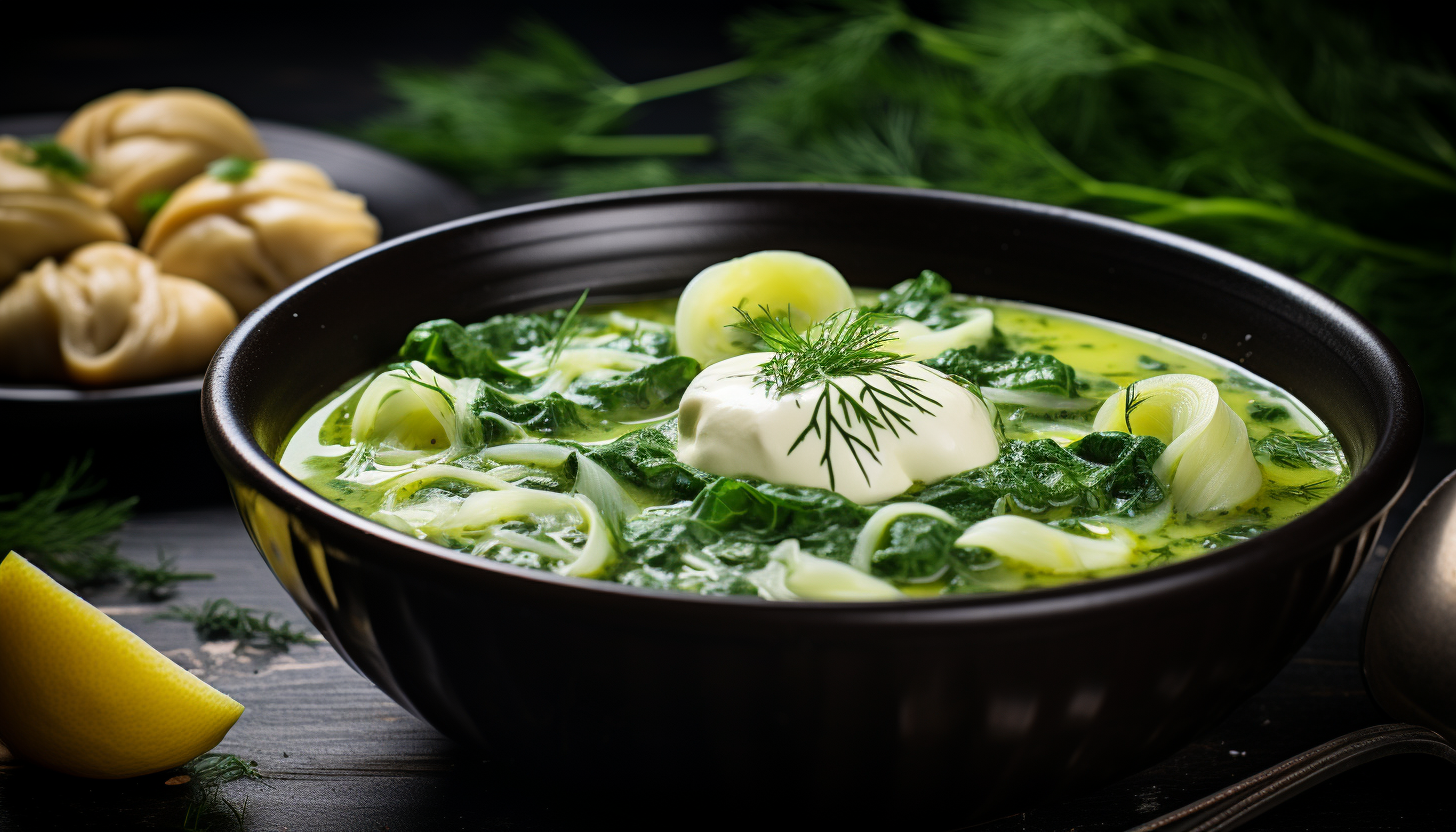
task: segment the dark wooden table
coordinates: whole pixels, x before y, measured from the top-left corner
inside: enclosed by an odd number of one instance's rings
[[[635,801],[583,805],[567,790],[550,789],[563,772],[527,776],[542,788],[524,787],[511,761],[456,745],[413,717],[350,668],[326,643],[273,654],[223,643],[201,643],[187,623],[152,619],[167,604],[142,603],[114,589],[91,597],[107,613],[247,707],[245,713],[218,749],[256,760],[267,778],[263,783],[235,782],[222,793],[245,807],[247,830],[546,830],[675,824],[666,818],[645,825]],[[1456,449],[1427,448],[1412,486],[1376,554],[1334,611],[1282,673],[1214,729],[1160,764],[1094,792],[976,827],[990,832],[1123,830],[1345,732],[1386,721],[1364,690],[1358,663],[1358,634],[1372,583],[1396,528],[1428,488],[1456,464]],[[1431,757],[1397,757],[1379,761],[1324,784],[1252,822],[1249,830],[1456,830],[1456,769]],[[216,504],[140,514],[121,534],[121,554],[140,561],[151,561],[160,546],[185,570],[213,572],[215,579],[187,584],[172,603],[196,604],[207,598],[225,597],[307,625],[251,544],[231,506]],[[166,787],[164,775],[117,782],[80,781],[22,765],[0,765],[0,830],[179,829],[185,810],[185,787]],[[632,794],[632,773],[623,771],[624,794]]]

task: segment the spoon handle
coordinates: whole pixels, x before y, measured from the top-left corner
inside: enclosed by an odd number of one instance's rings
[[[1291,758],[1209,796],[1136,827],[1128,832],[1218,832],[1233,829],[1291,797],[1341,772],[1375,759],[1400,753],[1428,753],[1456,764],[1456,750],[1437,733],[1414,725],[1397,723],[1377,726],[1350,733]]]

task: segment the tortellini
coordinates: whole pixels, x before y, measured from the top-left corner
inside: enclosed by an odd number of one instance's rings
[[[47,256],[63,256],[79,246],[96,241],[127,241],[128,235],[123,223],[106,208],[108,197],[107,192],[37,165],[36,152],[12,137],[4,136],[0,138],[0,287]]]
[[[116,242],[99,242],[78,249],[62,266],[49,259],[14,282],[0,297],[0,375],[21,379],[67,381],[86,386],[102,386],[149,380],[203,369],[220,343],[238,320],[222,296],[195,281],[161,273],[155,263],[133,248]]]
[[[681,294],[676,311],[675,328],[679,353],[697,359],[704,367],[753,349],[754,337],[730,326],[743,320],[736,307],[756,317],[762,314],[761,306],[776,316],[788,315],[795,328],[801,331],[839,311],[856,307],[854,296],[847,282],[833,266],[822,260],[795,251],[760,251],[710,266],[695,276]]]
[[[1013,561],[1037,571],[1059,574],[1074,574],[1129,565],[1133,560],[1134,548],[1128,537],[1115,531],[1104,537],[1088,537],[1070,533],[1046,524],[1021,516],[1006,514],[992,517],[973,524],[957,539],[956,545],[963,548],[975,547],[989,550],[1003,559]]]
[[[133,233],[139,232],[146,220],[138,201],[149,194],[170,192],[204,171],[210,163],[227,155],[260,160],[267,152],[247,118],[227,101],[202,91],[190,89],[161,89],[153,91],[125,90],[98,99],[78,110],[57,133],[57,141],[91,163],[90,181],[111,191],[111,210],[122,218]]]
[[[149,224],[141,245],[166,271],[200,280],[226,296],[240,315],[252,310],[271,295],[316,270],[378,242],[379,224],[365,209],[364,198],[335,189],[328,175],[313,165],[299,161],[272,159],[241,167],[233,166],[226,175],[204,174],[177,190]]]
[[[1262,475],[1251,449],[1245,424],[1220,396],[1217,387],[1207,379],[1192,374],[1166,374],[1145,379],[1119,391],[1104,402],[1094,419],[1093,431],[1117,431],[1157,437],[1168,446],[1155,465],[1155,473],[1169,485],[1174,512],[1186,514],[1226,510],[1254,498],[1262,484]]]

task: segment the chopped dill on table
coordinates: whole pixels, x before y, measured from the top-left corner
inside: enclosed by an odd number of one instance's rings
[[[237,640],[240,647],[251,646],[286,652],[293,644],[312,644],[316,640],[307,632],[296,629],[285,620],[274,621],[275,616],[281,618],[277,612],[266,612],[238,605],[227,599],[210,599],[195,607],[172,606],[168,611],[155,615],[157,619],[191,622],[198,636],[205,641]]]
[[[174,558],[166,556],[159,548],[156,566],[141,565],[118,555],[113,535],[130,517],[137,498],[110,501],[96,497],[105,482],[89,475],[90,456],[71,460],[57,477],[42,484],[31,494],[0,494],[0,555],[13,549],[62,583],[80,591],[126,580],[131,591],[148,600],[162,600],[171,595],[180,581],[212,579],[211,573],[178,572]]]
[[[168,780],[168,784],[187,785],[188,793],[181,828],[185,832],[200,832],[222,828],[245,829],[247,825],[247,802],[235,803],[222,795],[222,787],[238,780],[262,781],[264,777],[258,769],[256,761],[245,760],[237,755],[209,752],[201,755],[180,768],[181,774]]]
[[[383,79],[402,107],[362,128],[365,138],[460,177],[481,191],[545,187],[567,194],[712,181],[804,181],[874,183],[989,194],[1081,208],[1184,234],[1226,248],[1305,280],[1355,308],[1393,339],[1417,371],[1440,437],[1456,440],[1456,381],[1445,355],[1456,330],[1456,285],[1451,254],[1456,226],[1456,76],[1431,49],[1394,37],[1370,16],[1311,0],[1255,4],[1054,0],[1032,3],[948,0],[933,16],[895,0],[843,0],[785,9],[769,6],[746,14],[730,27],[741,58],[631,85],[617,78],[582,46],[549,25],[534,22],[459,69],[391,68]],[[630,119],[662,100],[706,90],[721,94],[720,128],[712,135],[641,135],[630,132]]]

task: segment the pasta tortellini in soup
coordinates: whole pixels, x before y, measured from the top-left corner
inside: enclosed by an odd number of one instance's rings
[[[337,190],[325,172],[305,162],[275,159],[253,163],[230,158],[175,192],[149,225],[141,246],[166,271],[206,282],[227,298],[240,315],[252,310],[271,295],[316,270],[378,242],[379,224],[365,209],[364,198]]]
[[[45,257],[63,255],[81,245],[96,241],[126,241],[127,233],[120,220],[106,209],[108,193],[44,166],[34,150],[12,137],[0,137],[0,286]]]
[[[162,274],[155,263],[137,250],[119,243],[101,242],[84,246],[61,265],[50,259],[19,278],[0,297],[0,375],[25,380],[50,380],[97,386],[149,380],[202,369],[238,319],[227,302],[213,290],[193,280]]]
[[[57,141],[90,163],[90,181],[111,191],[110,207],[135,233],[140,231],[146,220],[139,203],[143,197],[170,192],[204,171],[210,163],[227,155],[260,160],[267,152],[247,118],[231,104],[216,96],[194,89],[162,89],[153,91],[125,90],[103,97],[78,110],[57,134]]]

